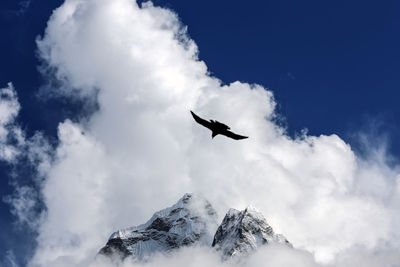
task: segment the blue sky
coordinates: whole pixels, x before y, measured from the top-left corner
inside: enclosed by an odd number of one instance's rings
[[[176,1],[164,5],[176,10],[189,29],[190,34],[200,47],[200,57],[205,60],[213,73],[227,83],[236,80],[259,83],[273,90],[280,106],[280,110],[287,120],[290,133],[306,127],[312,134],[337,133],[345,139],[350,139],[349,133],[369,127],[371,122],[377,120],[382,124],[377,133],[391,135],[391,149],[396,155],[400,155],[400,143],[396,137],[400,132],[395,123],[400,116],[397,99],[400,82],[397,76],[400,68],[400,58],[398,29],[400,25],[400,19],[396,14],[400,4],[395,1],[383,1],[378,4],[374,1],[291,1],[249,1],[244,2],[232,1],[227,5],[224,1],[190,3],[186,1]]]
[[[273,92],[284,124],[292,137],[306,127],[311,135],[329,134],[336,133],[356,150],[362,152],[358,133],[370,135],[371,146],[377,140],[386,139],[388,152],[396,158],[400,157],[399,123],[400,107],[398,103],[400,82],[398,74],[400,70],[400,18],[398,14],[400,3],[393,1],[297,1],[293,0],[273,1],[157,1],[153,4],[173,9],[188,28],[188,34],[198,45],[200,59],[206,62],[210,72],[227,84],[237,81],[260,84]],[[0,3],[0,56],[2,63],[0,67],[0,88],[6,87],[8,82],[12,82],[16,88],[22,108],[17,121],[29,135],[39,130],[56,143],[57,125],[66,118],[75,118],[82,108],[67,101],[56,99],[41,101],[36,94],[45,81],[38,71],[39,64],[35,41],[38,35],[43,35],[49,16],[63,1],[30,0],[29,5],[13,0],[5,0]],[[0,206],[0,257],[4,258],[7,250],[13,249],[15,254],[30,253],[34,243],[25,229],[13,223],[15,219],[9,212],[9,206],[2,202]],[[0,163],[1,180],[0,193],[2,197],[11,194],[13,189],[9,184],[11,167],[5,163]],[[26,179],[29,184],[29,170]],[[20,256],[19,261],[23,262],[24,258]]]

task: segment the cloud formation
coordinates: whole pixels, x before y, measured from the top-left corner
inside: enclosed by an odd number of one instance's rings
[[[39,222],[40,217],[37,213],[38,204],[40,197],[40,193],[31,186],[26,185],[38,184],[40,186],[41,180],[46,170],[50,167],[51,159],[51,148],[44,136],[39,132],[35,133],[32,137],[28,138],[17,122],[17,117],[21,107],[19,103],[16,91],[12,83],[8,83],[7,87],[0,89],[0,159],[8,164],[11,168],[11,179],[9,182],[15,189],[12,195],[5,196],[1,199],[10,205],[11,209],[10,212],[15,215],[18,223],[26,224],[32,228],[36,228]],[[34,172],[35,180],[26,183],[26,177],[17,177],[21,174],[21,170],[33,168]],[[14,255],[11,250],[6,255],[6,260],[11,262]]]
[[[237,82],[227,85],[209,74],[206,64],[197,58],[198,48],[186,33],[176,14],[168,10],[154,6],[149,2],[139,6],[132,0],[67,0],[51,16],[44,36],[38,42],[39,53],[47,69],[60,84],[52,93],[65,98],[84,98],[96,96],[99,109],[87,118],[77,121],[66,120],[58,126],[59,145],[55,148],[53,160],[42,160],[40,193],[47,208],[37,227],[38,245],[29,266],[108,266],[116,264],[95,255],[113,231],[145,222],[155,211],[171,205],[186,192],[200,192],[212,203],[222,217],[230,206],[241,210],[251,203],[262,211],[276,232],[284,234],[296,248],[268,247],[249,258],[249,267],[268,263],[272,266],[318,266],[322,263],[334,266],[350,266],[355,263],[371,266],[388,266],[400,263],[399,257],[394,253],[400,246],[398,237],[400,198],[400,179],[398,167],[390,167],[385,164],[385,154],[374,154],[368,159],[360,159],[338,135],[302,136],[293,139],[285,134],[285,130],[275,123],[275,101],[271,92],[259,85]],[[149,265],[160,266],[225,266],[233,263],[221,263],[213,252],[203,248],[188,248],[169,258],[158,257]],[[251,138],[238,142],[220,136],[211,141],[210,133],[197,125],[188,111],[193,110],[201,116],[221,121]],[[0,122],[5,126],[15,117],[18,110],[12,100],[7,107],[10,112]],[[126,267],[133,264],[128,261],[119,264]],[[13,152],[3,158],[12,158]]]
[[[7,162],[11,162],[15,159],[18,154],[17,146],[22,142],[21,131],[19,127],[15,123],[16,115],[17,117],[20,107],[18,100],[17,95],[12,83],[8,83],[7,87],[0,89],[0,159]]]

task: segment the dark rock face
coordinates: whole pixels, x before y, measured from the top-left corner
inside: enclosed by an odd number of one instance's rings
[[[129,250],[126,247],[126,243],[128,243],[120,238],[113,238],[115,239],[111,239],[107,242],[106,246],[101,249],[99,253],[105,255],[111,255],[117,251],[121,254],[121,255],[126,256],[130,254]]]
[[[242,211],[231,209],[226,215],[218,229],[214,237],[212,245],[214,247],[219,251],[221,251],[225,259],[238,255],[246,255],[255,250],[262,245],[274,242],[286,244],[292,246],[284,236],[275,234],[271,226],[269,226],[266,220],[261,213],[252,207],[249,207]]]
[[[111,235],[106,245],[101,249],[99,253],[105,255],[110,255],[117,253],[123,258],[130,256],[137,260],[146,260],[153,254],[157,252],[164,253],[183,246],[188,246],[196,242],[211,243],[213,231],[217,228],[217,220],[216,213],[209,202],[198,196],[190,194],[185,194],[176,204],[171,207],[155,213],[149,221],[142,225],[118,231]]]
[[[170,230],[172,225],[168,223],[165,219],[160,218],[156,218],[151,224],[151,225],[146,228],[146,230],[155,230],[164,232],[168,232]]]

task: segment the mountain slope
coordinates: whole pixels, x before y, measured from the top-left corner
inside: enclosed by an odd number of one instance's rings
[[[284,236],[275,234],[271,226],[269,226],[266,220],[258,210],[251,206],[242,211],[239,211],[234,209],[230,209],[224,218],[216,233],[212,244],[217,250],[222,252],[223,258],[226,259],[238,255],[246,255],[255,250],[262,245],[274,242],[286,244],[292,246]]]
[[[105,255],[110,255],[116,253],[120,254],[123,258],[130,256],[139,261],[148,259],[155,253],[159,252],[165,253],[183,246],[188,246],[198,242],[208,246],[211,242],[213,233],[217,227],[217,218],[216,213],[209,202],[200,196],[192,194],[185,194],[175,205],[157,212],[153,215],[151,219],[144,224],[118,231],[112,234],[107,243],[98,253]]]

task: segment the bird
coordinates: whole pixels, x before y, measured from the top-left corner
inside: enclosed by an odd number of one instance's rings
[[[192,111],[190,111],[195,121],[201,125],[211,130],[212,132],[212,138],[214,138],[217,134],[224,135],[235,140],[239,140],[248,138],[248,136],[244,136],[236,134],[230,131],[230,127],[222,123],[215,120],[212,120],[208,121],[204,119],[203,119],[197,115]]]

